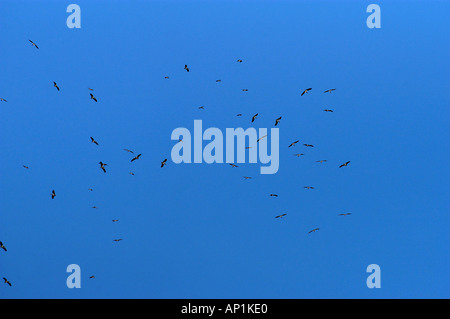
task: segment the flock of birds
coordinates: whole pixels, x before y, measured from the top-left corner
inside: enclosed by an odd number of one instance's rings
[[[303,92],[299,95],[302,96],[310,92],[313,88],[307,88],[302,91]],[[277,126],[283,117],[279,116],[275,121],[274,125]],[[327,89],[322,93],[331,93],[337,89],[333,88],[331,89]],[[252,124],[258,117],[259,113],[252,116],[251,120]],[[339,166],[339,168],[346,167],[351,161],[347,161]],[[295,146],[300,140],[296,140],[289,145],[288,148]],[[274,217],[280,219],[287,215],[287,213],[283,213]],[[307,232],[308,234],[313,233],[321,229],[319,228],[315,228]],[[347,216],[351,215],[351,213],[341,213],[337,216]],[[188,72],[190,71],[189,66],[185,64],[184,69]],[[314,145],[305,143],[303,145],[306,147],[314,147]],[[230,166],[234,168],[239,166],[237,164],[229,163]],[[302,153],[297,153],[293,155],[299,157],[305,155]],[[327,160],[318,160],[315,162],[322,163],[327,162]],[[322,111],[329,112],[333,112],[333,109],[325,109]],[[305,189],[314,189],[314,187],[310,186],[304,186]],[[265,135],[259,138],[258,138],[257,142],[268,136]],[[278,194],[270,194],[271,197],[278,197]],[[239,59],[235,62],[241,63],[244,61],[241,59]],[[252,178],[247,176],[242,177],[247,180]],[[200,109],[204,109],[204,105],[197,108]],[[247,92],[249,89],[242,89],[242,91]],[[221,82],[221,80],[217,78],[216,82]],[[169,79],[169,76],[165,76],[165,79]],[[243,116],[240,112],[237,116]],[[248,149],[252,147],[245,147]],[[183,142],[180,139],[179,142]]]
[[[105,174],[107,172],[106,168],[107,164],[101,161],[98,163],[100,168]],[[89,98],[95,102],[99,102],[92,92],[95,91],[91,88],[87,88],[91,91]],[[143,155],[140,153],[131,158],[131,163],[137,160]],[[313,88],[308,88],[302,91],[301,96],[309,93]],[[3,277],[4,283],[10,286],[12,286],[11,282],[7,278]],[[252,123],[258,118],[258,112],[250,118]],[[56,191],[52,190],[50,195],[52,200],[56,198]],[[274,217],[277,219],[281,219],[287,215],[287,212]],[[277,126],[283,117],[279,116],[275,121],[274,125]],[[0,240],[0,248],[6,252],[8,250]],[[94,137],[90,137],[92,143],[99,146],[99,144]],[[347,161],[339,166],[339,168],[346,167],[351,161]],[[32,46],[39,50],[39,48],[34,41],[29,40]],[[61,90],[55,80],[52,85],[59,91]],[[161,169],[167,164],[167,158],[161,162]],[[294,147],[300,140],[296,140],[287,147]],[[323,93],[331,93],[337,89],[326,89]],[[309,234],[317,231],[321,228],[315,228],[307,232]],[[127,149],[122,150],[134,155],[134,151]],[[314,145],[304,143],[304,147],[314,147]],[[342,213],[338,216],[348,216],[352,213]],[[190,72],[188,65],[184,65],[184,70]],[[119,242],[123,240],[122,238],[113,239],[114,242]],[[314,186],[304,186],[305,189],[314,189]],[[297,153],[293,155],[298,157],[304,155],[303,153]],[[315,162],[322,163],[327,162],[327,160],[318,160]],[[0,97],[0,102],[9,102],[5,99]],[[228,164],[232,167],[238,167],[238,165],[231,163]],[[334,112],[330,109],[325,109],[324,112]],[[257,142],[268,136],[266,135],[259,138]],[[278,194],[270,194],[271,197],[278,197]],[[239,59],[235,62],[242,63],[243,59]],[[252,179],[248,176],[244,176],[244,179]],[[94,274],[88,278],[95,279]],[[118,222],[118,219],[113,219],[112,222]],[[30,168],[26,165],[22,165],[26,169]],[[89,187],[88,191],[93,191],[93,189]],[[169,79],[169,76],[165,76],[164,79]],[[204,106],[200,106],[199,109],[204,109]],[[222,82],[219,78],[216,82]],[[245,92],[249,89],[241,89]],[[130,171],[131,176],[135,174]],[[237,116],[242,116],[242,114],[237,114]],[[95,205],[91,208],[97,208]],[[178,142],[182,142],[181,138]]]

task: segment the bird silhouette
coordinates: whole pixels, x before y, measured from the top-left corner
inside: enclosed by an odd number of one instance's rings
[[[345,163],[340,165],[339,168],[346,166],[351,162],[349,161],[345,162]]]
[[[161,163],[161,168],[165,166],[163,165],[166,165],[167,159],[164,159]]]
[[[53,200],[56,196],[55,190],[52,190],[51,197]]]
[[[337,89],[329,89],[323,92],[325,93],[330,92],[330,93],[335,90]]]
[[[142,154],[139,154],[136,156],[132,159],[131,158],[131,162],[135,161],[135,160],[139,159]]]
[[[92,137],[90,137],[92,143],[97,144],[95,145],[99,145],[97,141]]]
[[[2,248],[6,253],[7,250],[3,243],[0,241],[0,248]]]
[[[186,65],[185,64],[184,68],[188,73],[190,71],[188,66]]]
[[[302,97],[304,94],[309,92],[312,88],[308,88],[304,90],[301,94]]]
[[[107,166],[107,164],[102,162],[101,160],[99,163],[100,164],[100,168],[104,171],[105,174],[106,172],[105,166]]]
[[[255,122],[253,121],[257,118],[258,114],[257,112],[252,118],[252,121],[250,122]]]
[[[59,92],[60,89],[56,82],[53,81],[54,85],[54,87],[56,87]]]
[[[274,217],[277,218],[281,218],[287,215],[285,212],[284,214],[282,214]]]
[[[316,228],[311,230],[308,232],[308,234],[311,233],[318,231],[320,228]]]
[[[296,141],[295,141],[288,146],[289,147],[293,146],[300,141],[298,140]]]
[[[265,138],[266,136],[267,138],[267,134],[257,139],[257,143],[261,140]]]
[[[280,121],[282,117],[280,115],[280,117],[276,119],[275,124],[276,127],[277,125]]]
[[[90,94],[90,98],[96,102],[97,102],[97,100],[95,96],[91,93]]]
[[[38,50],[39,48],[32,40],[28,40],[31,42],[32,46],[35,46]]]
[[[9,286],[13,286],[12,285],[9,280],[8,280],[4,277],[3,276],[4,283],[8,284]]]

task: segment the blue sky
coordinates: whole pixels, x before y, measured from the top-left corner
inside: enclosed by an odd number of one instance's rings
[[[72,1],[4,1],[0,3],[1,60],[0,96],[9,102],[0,102],[1,157],[0,174],[0,239],[9,251],[0,250],[0,277],[7,277],[14,286],[0,285],[0,298],[449,298],[449,239],[448,90],[449,80],[448,1],[381,1],[381,29],[369,29],[366,25],[368,1],[76,1],[81,9],[81,29],[68,29],[66,8]],[[170,160],[172,130],[181,126],[193,130],[194,119],[202,119],[204,128],[271,127],[280,115],[280,170],[274,175],[259,175],[260,164],[243,164],[235,169],[226,164],[175,164]],[[66,266],[74,263],[81,267],[81,289],[68,289]],[[381,289],[369,289],[366,285],[368,264],[381,266]],[[143,155],[134,163],[124,147]],[[88,87],[93,88],[99,103],[90,100]],[[108,163],[106,175],[101,171],[97,162]],[[313,90],[301,97],[300,92],[310,86]],[[161,170],[160,162],[169,157],[168,164]],[[301,141],[293,148],[286,147],[297,139]],[[30,45],[29,38],[39,46],[39,51]],[[92,144],[89,136],[95,137],[100,146]],[[260,113],[254,124],[250,119],[255,113]],[[351,161],[348,167],[338,168],[345,161]],[[52,200],[50,195],[53,188],[58,196]],[[308,231],[317,227],[321,230],[310,235]],[[304,148],[303,143],[313,144],[315,148]],[[322,91],[337,88],[331,95]],[[273,217],[287,212],[282,220]],[[52,86],[57,81],[60,92]],[[337,216],[348,211],[351,216]]]

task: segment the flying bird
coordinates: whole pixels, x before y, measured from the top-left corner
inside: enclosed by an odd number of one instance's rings
[[[276,194],[271,194],[268,196],[274,197],[278,197],[278,195]]]
[[[268,136],[267,135],[267,134],[257,139],[257,143],[258,142]]]
[[[91,93],[90,94],[90,98],[96,102],[97,102],[97,100],[95,96]]]
[[[131,162],[135,161],[135,160],[139,159],[139,157],[143,154],[139,154],[136,156],[132,159],[131,158]]]
[[[274,217],[277,218],[283,218],[281,217],[288,215],[285,213],[277,216]]]
[[[88,278],[95,279],[95,276],[93,275]]]
[[[100,164],[100,168],[104,171],[105,174],[106,172],[105,166],[107,166],[107,164],[100,161],[99,164]]]
[[[3,98],[0,98],[0,102],[1,101],[7,102],[7,100]]]
[[[277,125],[280,121],[282,117],[280,115],[280,117],[276,119],[275,126],[277,126]]]
[[[97,141],[92,137],[90,137],[92,143],[97,144],[95,145],[99,145]]]
[[[93,191],[93,189],[92,188],[88,188],[89,191]]]
[[[8,251],[7,250],[3,243],[0,241],[0,249],[1,247],[4,251]]]
[[[169,79],[169,76],[165,76],[164,79]]]
[[[243,176],[244,179],[251,179],[253,177]]]
[[[161,169],[165,164],[166,166],[167,159],[164,159],[161,163]]]
[[[315,162],[324,163],[322,162],[327,162],[327,160],[318,160]]]
[[[308,186],[304,186],[305,189],[314,189],[314,187]]]
[[[25,165],[21,165],[26,169],[29,169],[29,167]]]
[[[253,121],[257,118],[258,114],[257,112],[252,118],[252,122],[255,122]]]
[[[316,228],[314,229],[309,231],[308,234],[311,233],[315,232],[321,228]]]
[[[325,112],[333,112],[333,110],[329,109],[324,109]]]
[[[52,190],[51,197],[53,199],[54,199],[56,195],[55,190]]]
[[[134,152],[128,149],[124,149],[122,150],[126,151],[130,153],[134,153]]]
[[[189,69],[187,65],[185,65],[184,69],[188,72],[189,72]]]
[[[7,285],[12,286],[10,282],[4,277],[3,276],[4,283],[9,284]]]
[[[304,146],[309,147],[315,147],[313,145],[309,144],[303,144]]]
[[[54,85],[54,87],[56,87],[59,92],[60,89],[57,84],[57,83],[53,81]]]
[[[87,88],[91,91],[93,91],[93,89],[91,88]]]
[[[242,114],[240,113],[235,116],[242,116]]]
[[[234,168],[235,167],[239,167],[237,165],[230,163],[228,164],[233,167]]]
[[[98,207],[96,206],[92,206],[93,209],[98,209]]]
[[[303,153],[298,153],[300,154],[295,154],[293,155],[298,157],[304,155]]]
[[[238,59],[238,60],[236,61],[240,63],[244,61],[242,59]]]
[[[340,165],[339,168],[346,166],[351,162],[349,161],[348,161],[345,163]]]
[[[308,88],[304,90],[301,94],[302,97],[304,94],[309,92],[312,88]]]
[[[117,222],[118,220],[117,219],[113,219],[112,222]]]
[[[200,106],[200,107],[197,108],[199,109],[204,109],[204,106]]]
[[[289,145],[288,147],[294,146],[295,144],[299,142],[299,140],[298,140],[294,142]]]
[[[247,89],[242,89],[242,91],[246,92],[247,91],[249,90]]]
[[[129,172],[130,175],[134,176],[135,174],[133,172]]]
[[[215,81],[217,82],[221,82],[221,80],[219,79],[217,80]]]
[[[122,240],[123,239],[113,239],[113,241],[118,242]]]
[[[38,50],[39,48],[32,40],[28,40],[31,42],[32,46],[35,46]]]
[[[330,92],[330,93],[335,90],[337,89],[329,89],[323,92],[325,93]]]
[[[342,213],[337,215],[341,216],[347,216],[352,214],[350,213]]]

